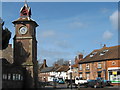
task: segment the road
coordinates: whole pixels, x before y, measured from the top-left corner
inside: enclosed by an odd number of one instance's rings
[[[96,88],[71,88],[73,89],[69,88],[42,88],[39,90],[96,90]],[[104,88],[97,88],[97,90],[120,90],[120,88],[111,88],[108,87]]]
[[[44,88],[40,88],[40,90],[91,90],[96,90],[96,88],[84,88],[86,87],[75,88],[75,86],[72,87],[72,89],[70,88],[71,87],[67,88],[67,84],[58,84],[57,83],[56,88],[53,86],[47,86]],[[97,90],[120,90],[120,87],[116,86],[106,86],[108,87],[101,88],[97,88]],[[38,90],[39,90],[39,89],[38,88]]]

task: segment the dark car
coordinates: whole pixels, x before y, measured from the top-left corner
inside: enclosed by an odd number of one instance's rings
[[[111,81],[109,80],[103,80],[106,86],[111,86]]]
[[[98,88],[102,88],[106,86],[108,86],[112,83],[108,80],[102,80],[104,79],[99,77],[97,78],[95,79],[97,80],[88,80],[88,83],[84,86],[89,87]]]
[[[105,86],[110,86],[111,85],[111,81],[109,80],[104,80],[103,78],[99,77],[98,76],[97,80],[101,80],[101,81],[104,87]]]
[[[63,78],[58,78],[58,83],[61,84],[65,84],[65,80],[64,82]]]
[[[99,83],[97,83],[97,80],[88,80],[88,82],[85,86],[85,87],[89,87],[96,88],[99,86]]]

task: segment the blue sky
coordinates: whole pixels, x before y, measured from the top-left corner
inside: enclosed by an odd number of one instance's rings
[[[38,51],[38,56],[37,56],[40,63],[43,59],[47,59],[47,62],[50,67],[56,60],[62,58],[66,60],[74,60],[75,56],[79,53],[83,53],[84,55],[85,56],[91,52],[92,50],[101,48],[101,44],[105,44],[109,47],[110,46],[114,46],[118,44],[118,37],[117,24],[118,16],[117,18],[118,10],[117,12],[118,7],[118,3],[116,2],[65,2],[30,2],[27,4],[31,7],[32,11],[32,19],[36,20],[36,21],[39,25],[39,27],[37,27],[37,31]],[[19,16],[19,12],[20,8],[25,4],[23,3],[3,2],[2,5],[2,17],[5,22],[5,27],[8,27],[12,33],[12,37],[9,43],[13,43],[13,37],[15,33],[14,32],[15,30],[12,21],[16,20]]]

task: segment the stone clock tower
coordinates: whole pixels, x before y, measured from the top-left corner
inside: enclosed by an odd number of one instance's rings
[[[24,87],[28,88],[32,88],[37,87],[38,74],[37,65],[38,61],[37,63],[37,49],[36,32],[36,28],[38,25],[35,21],[31,19],[31,9],[26,2],[22,8],[21,8],[20,12],[20,16],[17,20],[13,21],[13,23],[15,27],[14,45],[14,64],[18,66],[23,67],[25,70],[24,75],[25,73],[24,78],[24,85],[25,83]]]

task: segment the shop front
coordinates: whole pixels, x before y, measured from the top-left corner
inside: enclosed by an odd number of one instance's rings
[[[111,67],[113,68],[108,68],[108,80],[110,80],[112,84],[120,84],[120,67],[113,67],[115,68]]]

